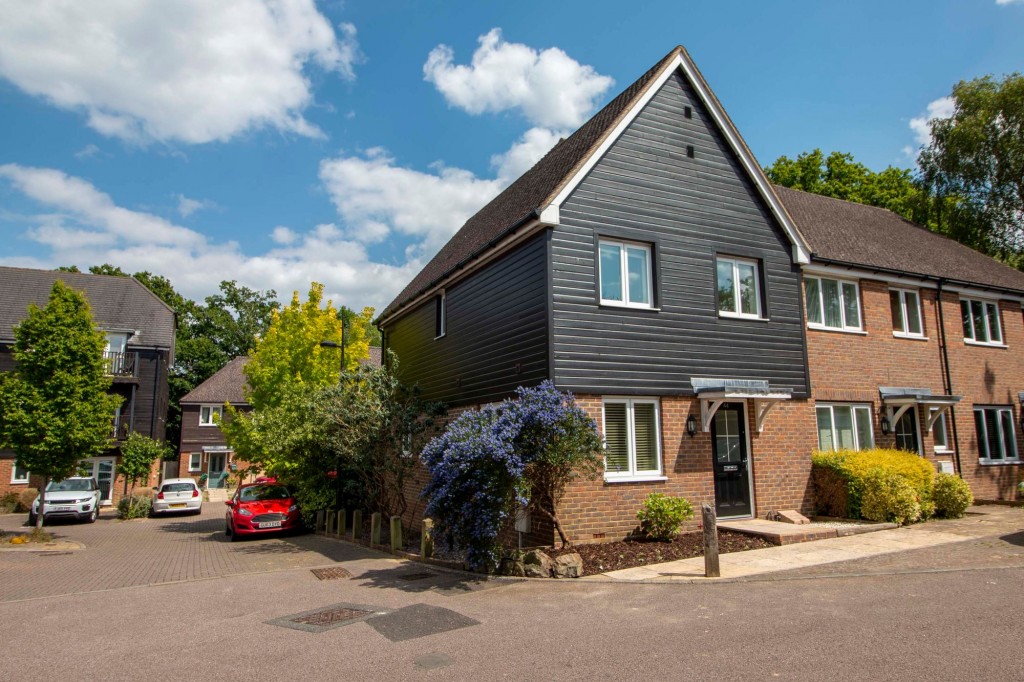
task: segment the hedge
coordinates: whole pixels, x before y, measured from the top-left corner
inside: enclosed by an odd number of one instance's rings
[[[825,452],[815,452],[812,456],[812,476],[819,513],[831,516],[850,518],[862,518],[862,499],[866,482],[872,472],[877,472],[903,480],[915,493],[918,505],[928,514],[932,509],[933,487],[935,471],[931,463],[915,454],[892,449],[844,450]]]

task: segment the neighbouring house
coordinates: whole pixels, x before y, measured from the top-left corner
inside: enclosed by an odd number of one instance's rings
[[[243,356],[235,358],[181,399],[182,423],[178,476],[205,480],[208,487],[216,488],[223,487],[226,479],[233,472],[239,472],[251,478],[255,475],[248,462],[237,457],[228,444],[219,426],[220,420],[225,416],[224,407],[229,404],[242,413],[251,409],[246,396],[247,380],[243,369],[250,358]],[[361,364],[377,367],[381,365],[381,348],[370,346],[368,358],[361,360]]]
[[[97,479],[105,504],[115,503],[127,490],[124,478],[116,474],[120,446],[133,431],[158,440],[164,440],[168,400],[168,369],[174,358],[176,319],[175,312],[137,280],[127,277],[0,267],[0,371],[8,371],[14,367],[12,352],[14,328],[26,315],[30,303],[45,307],[55,280],[59,279],[74,289],[84,293],[90,304],[95,323],[106,335],[107,345],[104,357],[112,385],[110,391],[124,397],[121,406],[111,417],[111,435],[114,445],[106,455],[82,461],[82,468]],[[0,451],[0,494],[40,486],[41,479],[17,464],[12,451]],[[157,483],[159,462],[154,462],[150,484]]]
[[[812,513],[811,452],[820,447],[899,444],[910,449],[908,413],[919,415],[929,434],[951,414],[945,448],[936,452],[934,435],[917,435],[918,452],[961,468],[980,496],[1003,496],[1018,467],[993,469],[987,465],[1019,461],[1018,406],[1011,398],[1024,384],[1012,345],[1024,343],[1024,275],[889,213],[773,187],[686,51],[679,46],[470,219],[378,317],[386,348],[396,353],[402,378],[458,411],[506,398],[518,386],[549,380],[572,393],[597,421],[606,443],[605,474],[599,481],[574,481],[567,492],[559,518],[578,542],[619,538],[635,529],[636,512],[649,492],[660,492],[714,503],[720,517],[761,517],[786,508]],[[912,306],[911,290],[942,293],[946,332],[920,341],[912,315],[895,334],[888,316],[899,301]],[[963,320],[978,332],[964,342],[958,310],[985,313]],[[993,306],[1003,319],[997,344],[987,321]],[[950,357],[951,382],[942,380],[940,345]],[[534,521],[534,537],[550,539],[552,530]],[[974,422],[985,433],[980,459]]]

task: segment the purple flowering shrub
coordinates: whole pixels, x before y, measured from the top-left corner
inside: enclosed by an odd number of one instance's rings
[[[499,404],[465,412],[426,445],[421,456],[431,478],[424,492],[428,500],[426,514],[436,521],[436,538],[443,543],[465,549],[470,567],[485,569],[496,565],[500,552],[498,537],[519,506],[542,513],[551,519],[564,545],[569,542],[557,517],[557,508],[569,480],[575,475],[596,476],[602,468],[601,443],[594,420],[576,404],[572,395],[558,391],[549,380],[533,388],[518,388],[515,396]]]

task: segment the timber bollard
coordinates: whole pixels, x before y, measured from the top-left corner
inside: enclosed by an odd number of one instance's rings
[[[403,549],[402,534],[402,521],[400,516],[392,516],[390,519],[390,543],[392,551]]]
[[[332,533],[334,526],[336,513],[332,510],[327,512],[326,518],[326,522],[325,533],[328,534]]]
[[[381,545],[382,520],[382,516],[380,512],[371,513],[371,545]]]
[[[720,577],[719,554],[716,513],[713,506],[705,502],[702,507],[703,540],[706,577]]]
[[[314,530],[318,532],[323,529],[324,519],[325,510],[318,510],[316,513],[316,517],[315,526]]]
[[[434,548],[433,533],[433,522],[430,518],[425,518],[422,523],[421,540],[421,558],[432,558]]]
[[[340,509],[337,513],[337,526],[336,533],[337,537],[341,538],[344,534],[347,523],[347,509]]]
[[[353,511],[351,533],[351,538],[353,541],[361,538],[362,534],[363,519],[362,516],[362,510],[358,509]]]

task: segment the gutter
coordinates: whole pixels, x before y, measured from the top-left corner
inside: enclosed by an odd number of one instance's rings
[[[939,278],[937,285],[937,303],[941,356],[944,373],[944,384],[947,395],[952,395],[952,383],[948,352],[942,300],[944,278]],[[962,478],[962,469],[955,406],[951,406],[949,410],[952,429],[956,473]]]
[[[869,272],[882,273],[903,277],[910,277],[925,281],[943,282],[957,286],[968,288],[1005,293],[1018,298],[1024,297],[1024,290],[996,286],[932,275],[876,266],[872,266],[839,260],[818,257],[812,253],[811,260],[827,266],[831,265]]]

